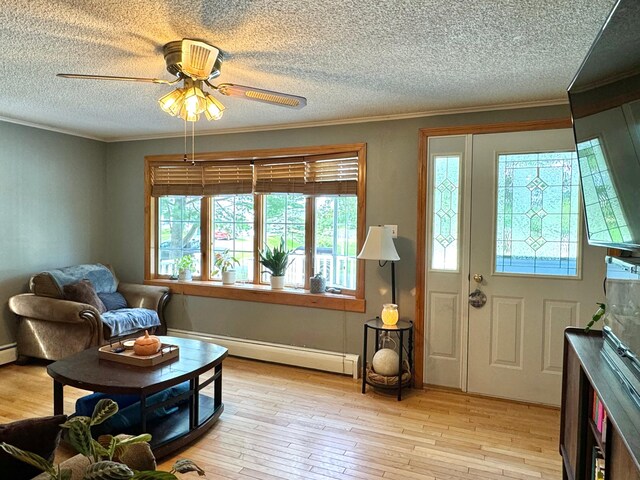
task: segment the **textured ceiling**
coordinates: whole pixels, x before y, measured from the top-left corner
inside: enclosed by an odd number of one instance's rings
[[[198,121],[197,132],[314,123],[533,102],[550,102],[565,99],[565,91],[615,1],[611,0],[375,0],[229,0],[223,1],[79,0],[4,0],[0,9],[0,117],[108,140],[180,134],[183,130],[183,122],[162,112],[155,101],[172,88],[165,85],[61,79],[54,76],[57,72],[171,78],[164,65],[162,46],[169,41],[196,37],[218,46],[226,56],[217,82],[237,83],[305,96],[309,105],[300,111],[218,95],[227,108],[223,118],[216,122]]]

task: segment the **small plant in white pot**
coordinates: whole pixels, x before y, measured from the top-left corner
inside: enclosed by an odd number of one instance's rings
[[[236,276],[235,265],[240,265],[240,262],[235,257],[231,255],[229,249],[225,249],[223,252],[215,254],[214,261],[214,269],[212,273],[214,276],[221,272],[222,279],[222,283],[226,285],[234,284],[236,280]]]
[[[289,261],[289,256],[292,251],[286,249],[284,239],[281,237],[279,246],[275,246],[272,248],[265,244],[265,250],[259,252],[260,258],[260,263],[265,267],[267,272],[271,274],[270,280],[272,289],[284,289],[284,277],[286,270],[293,260]]]
[[[177,262],[177,266],[179,274],[178,277],[179,280],[188,281],[192,281],[192,272],[194,271],[196,264],[195,258],[189,254],[181,257]]]

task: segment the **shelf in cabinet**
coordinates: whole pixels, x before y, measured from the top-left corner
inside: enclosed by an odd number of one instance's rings
[[[606,458],[606,452],[605,448],[606,444],[605,440],[602,437],[602,433],[598,431],[597,426],[591,417],[588,421],[590,428],[597,445],[601,450],[604,457]]]

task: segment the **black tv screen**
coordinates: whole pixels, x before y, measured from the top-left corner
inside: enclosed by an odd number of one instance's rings
[[[589,244],[632,250],[640,249],[640,0],[618,0],[568,90],[581,177],[583,200]]]

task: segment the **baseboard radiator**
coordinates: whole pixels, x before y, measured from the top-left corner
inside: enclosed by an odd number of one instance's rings
[[[167,334],[171,336],[198,340],[223,346],[228,349],[230,355],[246,358],[325,371],[348,375],[352,375],[354,379],[358,379],[359,367],[358,369],[359,355],[311,349],[307,348],[222,336],[169,328]]]
[[[2,365],[13,362],[17,359],[17,352],[16,343],[0,346],[0,365]]]

